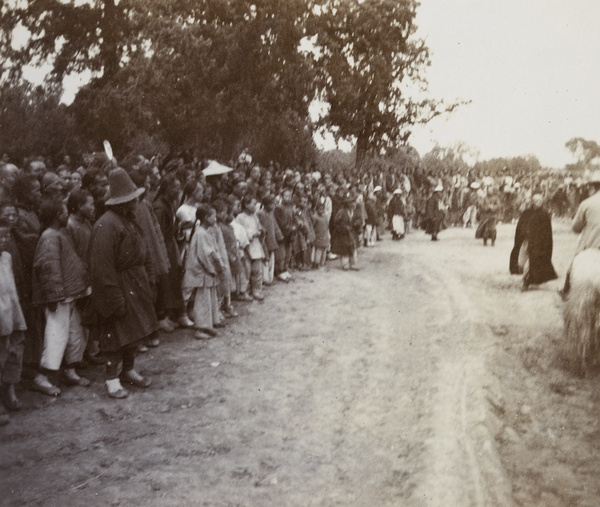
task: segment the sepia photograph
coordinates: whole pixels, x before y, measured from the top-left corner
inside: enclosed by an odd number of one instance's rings
[[[103,507],[596,507],[600,502],[600,32],[600,4],[591,0],[453,0],[3,0],[0,4],[0,507]]]

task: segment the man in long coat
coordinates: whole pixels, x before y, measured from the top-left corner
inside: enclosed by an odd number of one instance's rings
[[[445,215],[445,207],[442,201],[442,197],[443,185],[438,184],[429,198],[426,203],[425,214],[426,219],[425,226],[425,233],[431,235],[431,241],[438,241],[438,235],[442,227]]]
[[[106,202],[107,210],[94,225],[90,243],[90,264],[93,308],[99,317],[98,336],[101,350],[106,360],[106,385],[109,396],[116,398],[125,398],[129,393],[121,386],[120,379],[139,387],[149,387],[150,380],[140,375],[133,367],[138,346],[157,329],[157,321],[153,303],[153,295],[147,270],[152,269],[146,242],[135,219],[136,200],[144,190],[135,186],[123,168],[116,168],[109,175],[110,194]],[[122,363],[122,372],[119,376]]]
[[[522,240],[517,258],[518,266],[514,265],[516,246],[511,254],[511,274],[523,273],[523,290],[527,290],[530,284],[541,284],[556,279],[557,275],[552,264],[552,258],[553,244],[551,218],[549,214],[543,207],[543,199],[541,194],[533,194],[531,208],[525,211],[520,217],[516,232]]]

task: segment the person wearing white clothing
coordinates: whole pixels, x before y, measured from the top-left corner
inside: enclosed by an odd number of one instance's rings
[[[262,240],[264,234],[264,230],[256,213],[257,200],[251,196],[245,196],[242,200],[242,212],[236,217],[236,221],[242,225],[246,231],[249,242],[245,250],[245,256],[246,270],[249,274],[251,294],[254,299],[263,300],[264,298],[262,287],[263,283],[263,275],[262,262],[265,256]]]

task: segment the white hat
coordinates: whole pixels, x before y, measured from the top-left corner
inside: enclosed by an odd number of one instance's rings
[[[434,192],[443,191],[443,187],[441,183],[440,183],[435,187]]]
[[[470,188],[475,189],[479,189],[481,185],[480,184],[479,182],[475,182],[475,181],[470,184]]]
[[[377,186],[373,189],[373,193],[374,192],[382,191],[382,187],[378,185],[379,186]]]
[[[400,188],[398,188],[394,190],[393,194],[402,194],[402,189]]]

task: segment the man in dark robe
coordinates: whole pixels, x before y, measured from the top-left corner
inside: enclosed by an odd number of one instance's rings
[[[146,241],[136,219],[137,199],[144,190],[135,186],[123,168],[116,168],[109,175],[109,197],[106,202],[107,210],[94,225],[90,242],[90,266],[92,289],[92,305],[99,318],[97,328],[100,348],[106,360],[106,384],[109,397],[124,398],[129,394],[121,385],[122,380],[139,387],[148,387],[151,381],[141,375],[133,368],[137,349],[157,328],[157,321],[153,303],[153,293],[148,272],[152,267]]]
[[[431,235],[431,241],[438,241],[438,235],[442,227],[445,215],[445,207],[442,201],[442,197],[443,185],[438,184],[429,198],[426,203],[425,212],[425,233]]]
[[[543,199],[541,194],[533,194],[531,206],[523,212],[518,222],[515,234],[515,244],[511,253],[510,264],[510,273],[515,274],[523,274],[523,291],[527,290],[530,284],[538,285],[557,278],[557,275],[552,264],[552,256],[553,244],[551,218],[549,214],[543,207]]]

